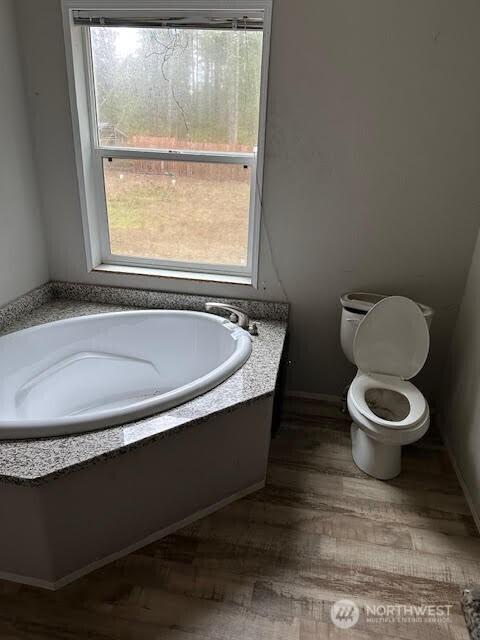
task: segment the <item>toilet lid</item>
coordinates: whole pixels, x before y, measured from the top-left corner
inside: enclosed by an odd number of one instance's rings
[[[429,347],[429,330],[423,314],[416,303],[407,298],[399,296],[391,296],[380,301],[368,312],[358,327],[354,340],[353,353],[356,365],[362,372],[390,375],[407,380],[415,376],[422,368],[428,355]]]

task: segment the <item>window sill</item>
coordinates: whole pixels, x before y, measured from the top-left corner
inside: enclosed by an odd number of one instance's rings
[[[224,283],[247,286],[254,286],[251,276],[241,276],[185,271],[146,267],[121,265],[101,264],[91,270],[95,272],[136,275],[196,281]]]

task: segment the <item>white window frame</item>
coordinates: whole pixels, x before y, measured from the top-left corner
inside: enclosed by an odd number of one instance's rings
[[[87,266],[89,271],[96,270],[212,280],[257,286],[259,253],[266,115],[272,0],[141,0],[62,0],[66,55],[75,148]],[[135,15],[154,15],[181,14],[238,15],[239,11],[249,15],[261,14],[264,21],[258,135],[258,146],[255,153],[226,153],[126,148],[101,146],[99,142],[94,98],[93,71],[88,28],[73,24],[74,10],[97,10],[101,12],[131,12]],[[146,158],[160,160],[238,164],[250,167],[251,179],[247,266],[205,264],[125,256],[120,258],[111,254],[103,173],[103,158]]]

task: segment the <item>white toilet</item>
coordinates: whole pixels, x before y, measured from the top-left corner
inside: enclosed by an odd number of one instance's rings
[[[342,346],[346,356],[354,362],[358,368],[357,374],[348,390],[347,404],[352,423],[351,430],[353,459],[359,468],[373,477],[384,480],[393,478],[401,472],[401,447],[416,441],[424,435],[428,429],[430,420],[429,407],[423,395],[409,380],[421,370],[427,358],[429,349],[429,330],[426,318],[431,319],[432,310],[401,296],[381,297],[376,304],[371,303],[369,311],[359,316],[359,310],[344,305],[342,316]]]

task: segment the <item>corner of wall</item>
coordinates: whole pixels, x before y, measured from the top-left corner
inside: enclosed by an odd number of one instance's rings
[[[439,407],[438,422],[446,447],[476,524],[480,532],[480,341],[480,299],[478,295],[480,288],[480,234],[479,232],[455,325],[444,371],[441,399]]]
[[[48,281],[49,275],[46,245],[40,210],[40,203],[30,123],[15,13],[15,3],[11,0],[0,0],[0,56],[2,63],[0,70],[0,83],[2,87],[2,100],[0,104],[0,132],[2,143],[0,150],[0,212],[2,219],[2,233],[0,237],[0,304],[6,303]]]

